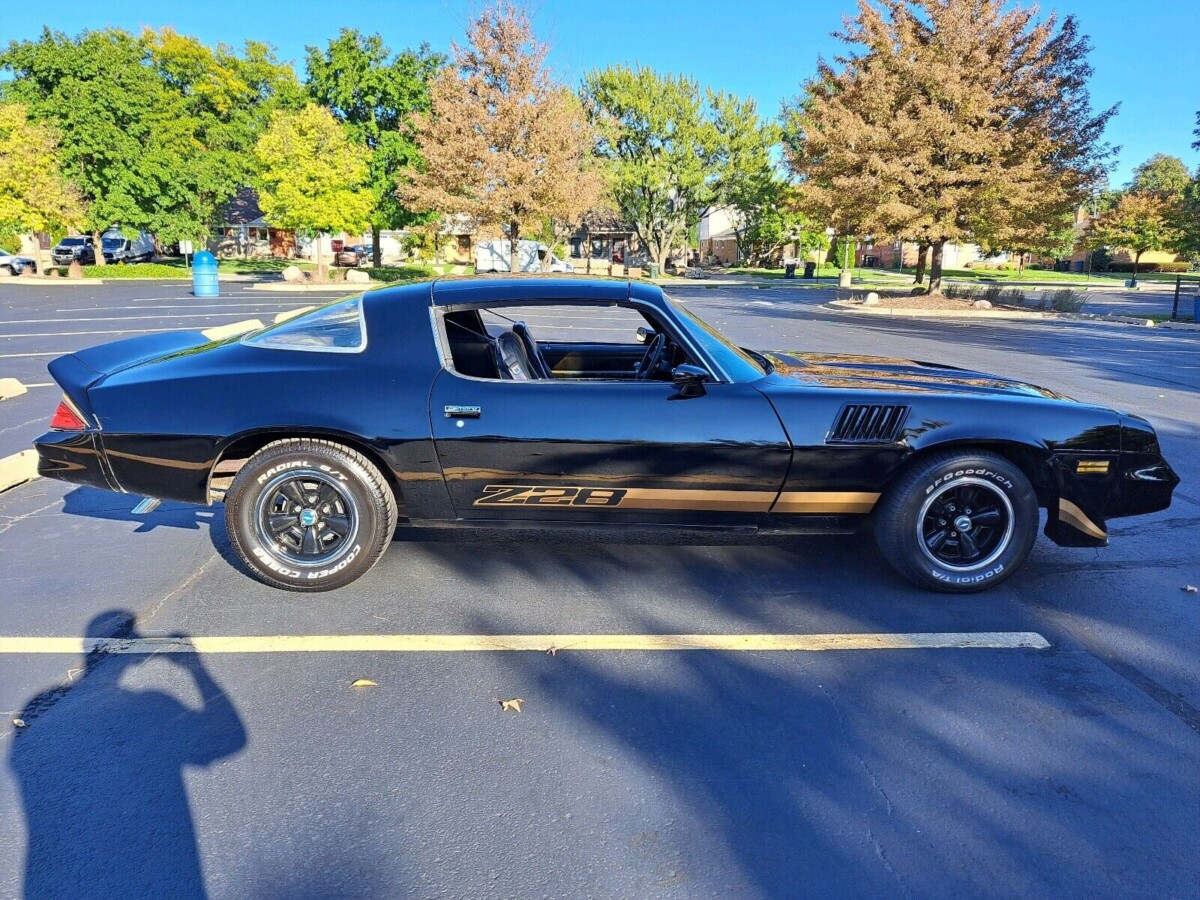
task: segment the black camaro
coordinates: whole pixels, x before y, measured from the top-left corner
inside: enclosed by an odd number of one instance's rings
[[[356,580],[378,560],[399,525],[568,527],[685,526],[777,533],[850,532],[871,520],[880,550],[898,571],[926,588],[976,591],[1010,576],[1030,553],[1044,507],[1047,535],[1059,545],[1093,547],[1107,544],[1106,520],[1165,509],[1179,479],[1162,457],[1153,427],[1137,416],[1073,401],[1053,391],[977,372],[909,360],[739,349],[653,285],[628,281],[535,277],[439,280],[372,291],[237,338],[211,342],[198,332],[163,333],[110,343],[57,359],[48,368],[66,393],[48,432],[36,441],[41,475],[133,494],[207,504],[223,500],[232,544],[253,573],[268,584],[299,590],[328,590]],[[555,333],[533,333],[553,321]]]

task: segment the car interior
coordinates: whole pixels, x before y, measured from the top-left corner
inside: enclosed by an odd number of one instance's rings
[[[445,312],[442,317],[455,372],[468,377],[516,381],[539,380],[671,381],[674,367],[690,361],[684,349],[647,312],[625,307],[566,306],[459,308]],[[545,326],[549,339],[539,339],[526,319],[536,317],[539,334]],[[578,340],[580,331],[599,332],[594,339]],[[596,316],[586,315],[588,310],[596,310]]]

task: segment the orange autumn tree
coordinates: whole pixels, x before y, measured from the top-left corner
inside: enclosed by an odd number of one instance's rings
[[[417,140],[425,164],[399,191],[402,199],[415,209],[470,216],[481,225],[507,227],[512,271],[519,271],[518,243],[523,230],[545,220],[574,221],[595,204],[601,194],[601,178],[589,162],[593,139],[578,97],[552,78],[546,65],[547,46],[536,40],[527,14],[519,7],[503,2],[484,11],[468,28],[468,46],[451,45],[455,63],[442,71],[430,87],[431,113],[417,118]]]

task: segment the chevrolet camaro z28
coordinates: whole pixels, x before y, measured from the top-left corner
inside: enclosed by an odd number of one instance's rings
[[[298,590],[336,589],[362,576],[379,559],[399,524],[537,528],[707,527],[771,534],[850,533],[870,521],[881,553],[904,576],[935,591],[976,591],[1007,579],[1029,555],[1044,508],[1046,536],[1061,546],[1105,546],[1109,519],[1167,509],[1178,478],[1162,456],[1153,427],[1136,416],[1078,402],[1047,389],[959,368],[907,360],[739,348],[651,284],[537,276],[437,281],[370,291],[237,338],[211,341],[198,332],[163,333],[119,341],[58,358],[48,368],[65,393],[48,432],[36,440],[41,475],[120,492],[204,504],[223,501],[230,541],[250,571],[267,584]],[[555,321],[555,333],[535,333]]]

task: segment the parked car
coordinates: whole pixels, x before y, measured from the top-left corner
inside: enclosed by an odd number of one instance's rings
[[[350,267],[363,265],[370,261],[371,255],[371,247],[367,245],[352,245],[345,246],[334,254],[334,266],[341,266]]]
[[[548,256],[549,260],[548,272],[553,273],[572,274],[573,268],[570,263],[555,256],[549,247],[537,241],[521,240],[518,242],[519,272],[537,273],[542,271],[542,260]],[[476,274],[493,273],[511,273],[511,254],[510,241],[498,240],[479,241],[476,245]]]
[[[36,261],[31,258],[7,253],[6,251],[0,250],[0,270],[10,275],[20,275],[27,271],[37,273],[37,266]]]
[[[545,529],[701,526],[745,534],[851,533],[870,521],[883,557],[912,582],[940,592],[975,592],[1010,578],[1031,552],[1043,507],[1048,538],[1064,547],[1102,547],[1109,541],[1108,520],[1166,509],[1179,478],[1163,458],[1153,426],[1138,416],[1072,400],[1054,391],[1001,377],[926,362],[796,351],[740,349],[651,284],[606,279],[512,276],[441,280],[370,291],[234,339],[211,341],[196,331],[161,333],[110,343],[55,359],[48,369],[65,394],[38,446],[40,475],[116,491],[208,505],[222,501],[231,544],[254,577],[278,587],[311,592],[341,587],[369,571],[390,543],[402,512],[404,524]],[[520,310],[541,324],[554,313],[567,323],[553,340],[537,340]],[[599,343],[594,332],[624,316],[632,333],[618,342]]]
[[[155,247],[153,239],[149,232],[141,231],[133,239],[127,238],[119,229],[113,228],[105,232],[101,239],[101,249],[106,263],[118,264],[149,261],[153,259],[155,252]]]
[[[69,236],[61,239],[51,250],[51,258],[56,265],[65,266],[76,260],[82,264],[93,264],[95,260],[95,253],[93,239],[89,236]]]

